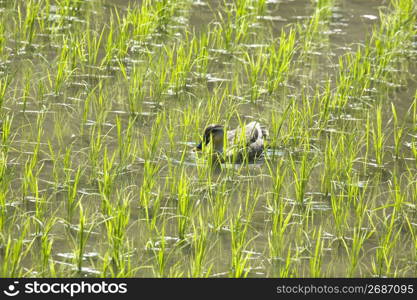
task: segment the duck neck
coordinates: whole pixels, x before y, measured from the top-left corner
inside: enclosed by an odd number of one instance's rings
[[[220,153],[223,152],[224,142],[224,133],[223,131],[219,132],[219,133],[212,136],[213,142],[213,150]]]

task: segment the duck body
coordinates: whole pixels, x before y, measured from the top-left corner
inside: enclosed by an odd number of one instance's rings
[[[210,145],[217,160],[239,163],[246,161],[252,162],[261,156],[264,150],[264,140],[268,135],[268,131],[259,124],[256,120],[241,127],[237,127],[236,129],[225,131],[223,125],[214,124],[210,125],[205,129],[202,142],[197,146],[196,150],[202,150],[204,144],[205,148]]]

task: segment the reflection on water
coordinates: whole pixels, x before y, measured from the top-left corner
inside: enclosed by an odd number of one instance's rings
[[[265,151],[264,156],[254,164],[223,164],[206,169],[207,159],[196,154],[193,149],[201,137],[193,124],[203,125],[215,121],[230,122],[233,126],[244,120],[258,119],[269,120],[271,111],[282,115],[289,102],[313,101],[315,88],[324,89],[330,77],[331,89],[335,88],[340,56],[354,51],[367,40],[373,27],[379,24],[379,10],[387,1],[336,1],[326,28],[304,53],[297,52],[292,77],[281,84],[278,92],[271,97],[262,86],[254,97],[251,93],[258,81],[236,79],[236,72],[250,73],[243,51],[254,54],[266,48],[294,23],[306,29],[316,2],[308,0],[267,1],[265,13],[256,16],[246,28],[249,33],[236,48],[214,47],[224,41],[211,41],[206,55],[192,63],[181,65],[178,59],[198,54],[175,45],[187,34],[191,36],[222,28],[221,20],[227,19],[223,1],[189,1],[175,11],[169,21],[149,36],[142,34],[147,28],[136,28],[131,24],[118,23],[138,1],[121,0],[113,1],[80,1],[79,8],[68,8],[67,15],[63,15],[62,6],[51,5],[45,28],[35,32],[34,44],[20,41],[19,32],[13,32],[12,19],[18,15],[16,5],[0,0],[0,15],[10,14],[5,28],[6,48],[10,54],[0,62],[1,77],[9,76],[13,91],[7,94],[8,101],[3,103],[3,115],[13,115],[13,138],[7,163],[17,177],[9,182],[11,198],[23,198],[30,211],[38,209],[30,193],[44,194],[59,217],[65,219],[68,208],[65,202],[74,183],[74,172],[79,166],[88,169],[80,178],[77,194],[87,208],[94,212],[104,210],[99,199],[103,182],[113,180],[112,187],[123,187],[131,199],[130,219],[126,231],[131,248],[147,265],[158,251],[172,252],[178,261],[191,256],[193,247],[176,237],[177,222],[175,218],[180,192],[175,191],[181,184],[179,177],[182,169],[190,179],[187,186],[196,206],[204,206],[208,229],[216,227],[212,209],[217,204],[218,187],[224,185],[224,194],[231,198],[226,216],[235,216],[246,203],[256,199],[251,222],[252,248],[242,250],[251,260],[251,276],[275,276],[272,260],[284,261],[285,257],[268,258],[268,237],[274,213],[269,202],[278,183],[272,178],[284,164],[289,175],[302,162],[312,169],[304,195],[294,193],[293,184],[303,184],[303,178],[288,177],[283,182],[282,210],[292,215],[291,224],[306,228],[296,247],[297,256],[294,260],[304,261],[311,256],[312,247],[307,226],[321,225],[322,239],[328,241],[323,251],[323,265],[329,268],[330,276],[345,276],[344,270],[349,258],[345,252],[335,259],[343,245],[333,228],[353,221],[354,212],[336,212],[345,215],[341,225],[333,225],[331,194],[340,190],[342,201],[352,201],[344,191],[360,193],[373,187],[379,202],[383,203],[389,187],[393,185],[393,171],[405,177],[415,163],[412,153],[417,136],[407,132],[403,161],[385,157],[384,163],[353,158],[351,163],[359,178],[324,181],[320,175],[327,165],[325,143],[331,136],[350,135],[352,128],[364,124],[364,110],[374,106],[376,90],[371,89],[341,112],[334,108],[325,128],[318,126],[317,119],[310,121],[308,130],[319,132],[318,137],[311,137],[306,148],[302,132],[283,132],[291,126],[270,131],[279,134]],[[213,264],[213,276],[227,276],[233,243],[230,236],[232,222],[225,222],[218,233],[208,236]],[[81,229],[62,223],[54,227],[53,258],[58,264],[72,266],[77,257],[70,250]],[[107,233],[102,221],[89,236],[87,249],[82,258],[89,265],[80,271],[89,276],[98,276],[102,270],[95,269],[108,245],[101,238]],[[386,82],[387,87],[394,88],[387,97],[394,97],[398,116],[405,116],[413,100],[416,84],[409,79],[407,86]],[[110,18],[113,25],[130,27],[138,32],[135,40],[117,40],[116,48],[112,50],[109,36]],[[166,231],[156,239],[144,216],[166,216]],[[119,172],[115,178],[89,162],[103,160],[104,147],[109,153],[108,164]],[[30,183],[22,179],[29,173],[39,175],[36,192],[29,189]],[[143,210],[141,195],[150,194],[149,206],[157,212]],[[125,153],[141,153],[123,164],[123,147],[131,147]],[[39,170],[30,169],[30,160],[36,150]],[[298,276],[306,276],[308,261],[300,264]],[[156,273],[145,268],[134,276],[152,276]],[[216,110],[203,111],[203,106],[211,100]],[[367,251],[374,251],[376,239],[364,245]],[[94,30],[83,35],[74,34],[87,26]],[[177,57],[170,60],[168,48],[175,47]],[[413,128],[415,119],[405,118],[406,128]],[[64,62],[63,71],[55,73],[59,59]],[[69,55],[74,48],[83,61]],[[394,139],[386,137],[386,145],[394,147]],[[179,68],[175,79],[170,73],[175,66]],[[66,184],[56,184],[62,178],[70,178]],[[367,266],[361,275],[369,275],[371,266]],[[389,218],[385,211],[374,218]],[[113,55],[104,63],[107,49]],[[415,65],[410,65],[409,72],[415,74]],[[360,204],[352,203],[353,209],[360,210]],[[21,205],[13,201],[7,204],[14,207]],[[35,125],[43,121],[41,132]],[[147,183],[150,191],[142,192]],[[40,150],[35,147],[38,136]],[[384,123],[390,124],[394,121],[384,119]],[[337,187],[325,192],[327,186]],[[95,43],[102,46],[93,50]],[[303,119],[301,113],[294,118]],[[181,74],[188,74],[182,81]],[[383,112],[390,112],[388,105]],[[285,146],[279,144],[281,137]],[[186,274],[163,274],[169,276]],[[262,40],[269,35],[271,40]],[[286,239],[284,247],[290,244]]]

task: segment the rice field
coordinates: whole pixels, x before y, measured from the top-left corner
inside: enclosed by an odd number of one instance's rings
[[[413,0],[195,0],[113,0],[0,0],[0,277],[417,277],[417,6]],[[264,155],[253,163],[213,163],[207,155],[193,151],[208,124],[219,123],[230,129],[257,120],[270,131]]]

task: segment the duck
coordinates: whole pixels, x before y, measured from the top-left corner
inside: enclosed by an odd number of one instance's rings
[[[227,161],[236,163],[240,163],[245,161],[252,162],[260,158],[263,153],[265,145],[265,140],[269,135],[268,130],[257,121],[253,121],[245,125],[240,126],[232,130],[225,131],[225,126],[218,124],[213,124],[209,125],[205,128],[202,141],[196,146],[196,151],[199,151],[211,144],[213,151],[216,161],[224,162]]]

